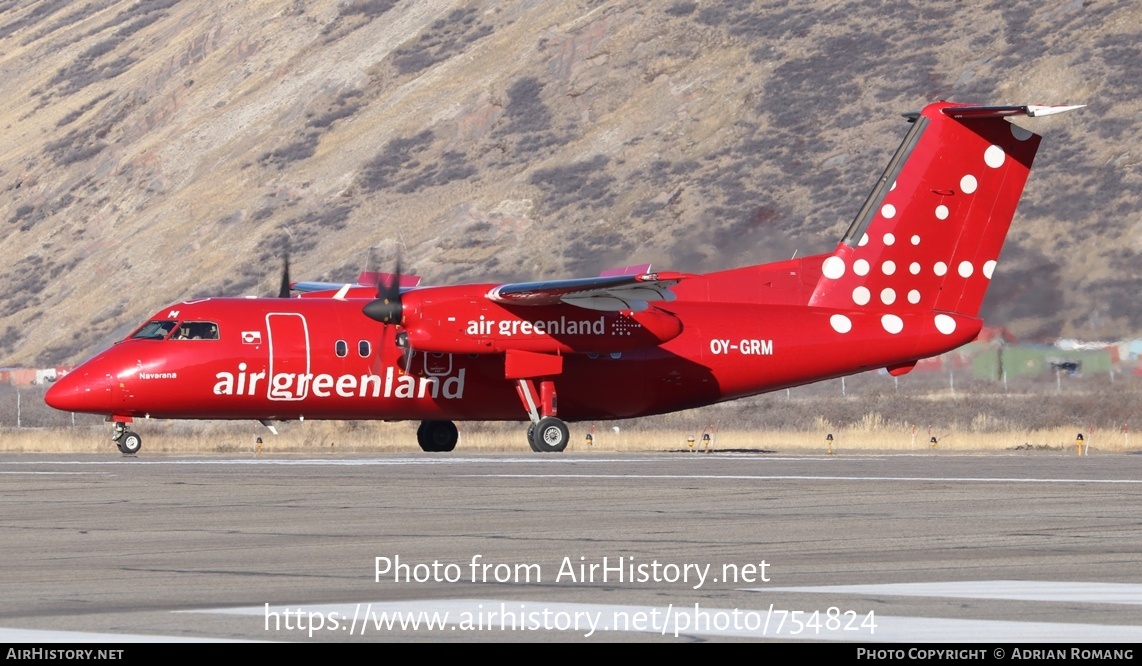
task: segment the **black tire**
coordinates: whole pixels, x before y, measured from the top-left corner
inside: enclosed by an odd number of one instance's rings
[[[125,455],[136,455],[141,448],[141,438],[137,433],[130,431],[124,431],[118,440],[117,445],[119,450]]]
[[[534,433],[537,424],[533,423],[529,425],[527,432],[527,439],[529,447],[533,452],[540,452],[540,450],[536,448],[534,441]]]
[[[543,453],[564,451],[569,441],[569,430],[562,420],[554,417],[547,417],[542,419],[535,425],[529,440],[532,445],[533,450]]]
[[[424,452],[449,452],[454,450],[458,440],[458,431],[454,423],[450,421],[423,421],[418,429],[417,435],[418,443]]]

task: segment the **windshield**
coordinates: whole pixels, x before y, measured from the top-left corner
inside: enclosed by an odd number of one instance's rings
[[[143,339],[162,340],[166,338],[174,328],[177,322],[173,320],[155,320],[149,322],[143,326],[130,337],[133,339]]]

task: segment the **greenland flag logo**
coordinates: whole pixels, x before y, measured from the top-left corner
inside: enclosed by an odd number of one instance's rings
[[[245,344],[252,344],[256,345],[262,343],[262,336],[260,331],[242,331],[242,342]]]

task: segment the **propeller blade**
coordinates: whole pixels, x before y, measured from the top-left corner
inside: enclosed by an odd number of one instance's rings
[[[382,327],[382,332],[379,340],[371,359],[371,370],[373,374],[378,375],[382,374],[383,363],[387,348],[393,344],[393,337],[391,332],[393,329],[387,325]]]
[[[289,262],[289,253],[288,249],[284,252],[281,280],[278,297],[281,298],[290,298],[290,285]]]
[[[412,351],[407,345],[407,334],[402,331],[398,332],[393,326],[401,325],[403,318],[403,309],[401,297],[402,268],[400,254],[398,253],[394,272],[386,279],[376,276],[376,298],[364,306],[362,311],[367,316],[384,324],[379,345],[373,361],[375,366],[374,372],[379,374],[379,366],[387,350],[392,346],[406,349],[398,363],[407,372]],[[370,264],[373,259],[370,253]],[[406,341],[403,345],[402,339]]]
[[[396,345],[404,350],[401,360],[401,367],[405,373],[411,373],[411,361],[416,352],[409,343],[407,332],[401,331],[396,338]]]
[[[403,310],[401,302],[400,286],[401,282],[401,261],[398,253],[395,272],[388,281],[388,283],[378,278],[376,299],[365,305],[362,312],[367,316],[384,324],[400,324],[403,316]]]

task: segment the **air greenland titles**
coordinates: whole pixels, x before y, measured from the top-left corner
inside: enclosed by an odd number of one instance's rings
[[[477,320],[468,320],[465,331],[467,335],[478,336],[497,334],[506,337],[522,335],[603,335],[606,331],[605,326],[606,316],[599,316],[597,320],[583,319],[569,319],[565,315],[556,320],[542,321],[514,320],[492,320],[482,316]]]
[[[214,395],[256,396],[263,390],[269,400],[299,400],[311,395],[318,398],[340,397],[345,398],[381,398],[412,399],[425,398],[462,399],[465,386],[465,369],[459,369],[455,376],[397,374],[392,366],[386,367],[384,376],[375,374],[343,374],[335,376],[327,373],[273,373],[266,382],[268,371],[250,372],[246,363],[238,363],[237,372],[222,371],[215,374]]]

